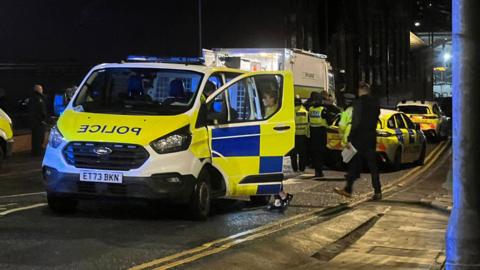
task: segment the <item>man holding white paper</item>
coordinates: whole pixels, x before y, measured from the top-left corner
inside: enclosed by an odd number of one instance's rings
[[[358,94],[359,98],[354,103],[353,108],[351,129],[346,149],[342,155],[345,158],[351,157],[348,167],[348,172],[346,178],[347,183],[344,189],[335,188],[334,191],[339,194],[347,197],[351,197],[353,190],[353,184],[360,171],[363,160],[366,160],[371,173],[372,183],[374,190],[373,200],[380,200],[382,195],[376,156],[376,128],[380,111],[378,100],[372,96],[370,86],[365,82],[359,82]]]

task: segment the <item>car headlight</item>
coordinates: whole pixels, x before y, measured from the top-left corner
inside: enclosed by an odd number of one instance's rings
[[[150,146],[159,154],[163,154],[182,151],[187,150],[190,145],[191,139],[191,135],[189,132],[189,127],[187,126],[167,135],[155,140],[150,143]]]
[[[56,148],[60,145],[61,145],[64,140],[64,138],[57,126],[55,126],[51,129],[49,137],[49,145],[54,148]]]

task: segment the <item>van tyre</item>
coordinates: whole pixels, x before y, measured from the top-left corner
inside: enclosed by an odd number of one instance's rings
[[[423,142],[422,147],[420,154],[419,159],[415,161],[415,165],[423,165],[425,160],[426,152],[426,144],[424,143]]]
[[[268,204],[271,198],[271,195],[263,195],[259,196],[250,196],[250,201],[255,205],[263,206]]]
[[[210,211],[211,205],[211,187],[209,183],[209,174],[207,170],[203,170],[200,174],[197,180],[197,184],[196,184],[194,189],[189,207],[190,207],[190,212],[193,219],[198,220],[206,220]]]
[[[71,214],[75,213],[77,209],[78,201],[67,197],[56,196],[49,194],[47,196],[48,205],[50,209],[51,210],[56,214],[62,215]]]
[[[396,171],[400,170],[401,166],[402,156],[402,151],[401,147],[398,147],[395,152],[394,161],[393,159],[392,168],[395,172]]]

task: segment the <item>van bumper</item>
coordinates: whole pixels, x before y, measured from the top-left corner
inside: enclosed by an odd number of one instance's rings
[[[128,198],[135,199],[158,200],[163,200],[173,203],[189,203],[197,179],[192,175],[181,175],[177,173],[169,173],[155,174],[149,177],[132,177],[124,176],[121,184],[87,182],[79,181],[80,177],[79,173],[62,173],[51,167],[43,166],[43,176],[45,188],[48,194],[52,194],[56,196],[66,196],[81,199],[89,199],[101,197]]]

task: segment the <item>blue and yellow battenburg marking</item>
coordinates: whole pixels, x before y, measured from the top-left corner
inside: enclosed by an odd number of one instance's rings
[[[252,173],[257,175],[266,174],[278,174],[283,172],[283,156],[260,156],[261,144],[261,130],[260,125],[253,125],[251,126],[219,128],[212,129],[212,158],[237,158],[241,157],[246,158],[252,158],[256,161],[249,160],[257,165],[252,167]],[[271,194],[279,192],[281,189],[281,184],[275,184],[257,184],[257,189],[256,194]]]

